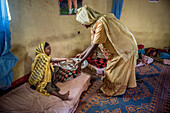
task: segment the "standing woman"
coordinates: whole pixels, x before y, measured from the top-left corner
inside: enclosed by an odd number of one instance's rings
[[[137,86],[136,83],[135,71],[136,61],[138,57],[138,52],[137,45],[136,41],[134,37],[127,27],[120,22],[113,14],[102,14],[92,9],[85,5],[85,6],[82,7],[78,9],[78,12],[75,19],[87,28],[92,26],[91,33],[91,45],[83,52],[77,55],[77,57],[82,58],[77,64],[76,62],[77,70],[78,71],[80,71],[82,62],[90,55],[91,55],[96,48],[99,47],[103,53],[103,54],[107,60],[106,77],[105,77],[103,86],[100,89],[105,95],[110,96],[114,96],[121,95],[125,93],[127,87],[132,88]]]

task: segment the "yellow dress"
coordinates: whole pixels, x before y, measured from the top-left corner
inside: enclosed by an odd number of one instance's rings
[[[125,93],[127,87],[135,87],[137,86],[136,83],[135,69],[134,60],[134,56],[133,54],[129,60],[125,62],[123,58],[118,54],[108,38],[105,31],[104,26],[102,22],[98,21],[95,26],[97,27],[93,28],[95,33],[92,33],[91,40],[91,44],[99,44],[99,47],[103,53],[103,54],[107,60],[106,77],[104,80],[104,84],[101,88],[101,91],[105,94],[109,96],[114,96],[121,95]]]

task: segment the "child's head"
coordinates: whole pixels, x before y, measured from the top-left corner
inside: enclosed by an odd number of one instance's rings
[[[50,43],[44,42],[43,42],[39,44],[36,49],[36,55],[40,54],[44,53],[42,54],[47,54],[49,56],[51,53],[51,48],[49,44]]]
[[[45,42],[44,51],[48,56],[51,54],[51,48],[49,44],[50,43]]]

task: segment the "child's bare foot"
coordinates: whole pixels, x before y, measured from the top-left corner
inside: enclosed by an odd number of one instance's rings
[[[63,101],[67,100],[70,93],[70,91],[68,91],[68,92],[62,95],[61,98]]]

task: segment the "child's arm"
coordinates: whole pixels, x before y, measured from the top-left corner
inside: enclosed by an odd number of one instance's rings
[[[53,62],[59,62],[63,61],[72,62],[72,59],[64,58],[51,58],[50,61]]]
[[[66,61],[68,59],[66,58],[51,58],[50,61],[53,62],[57,62]]]

